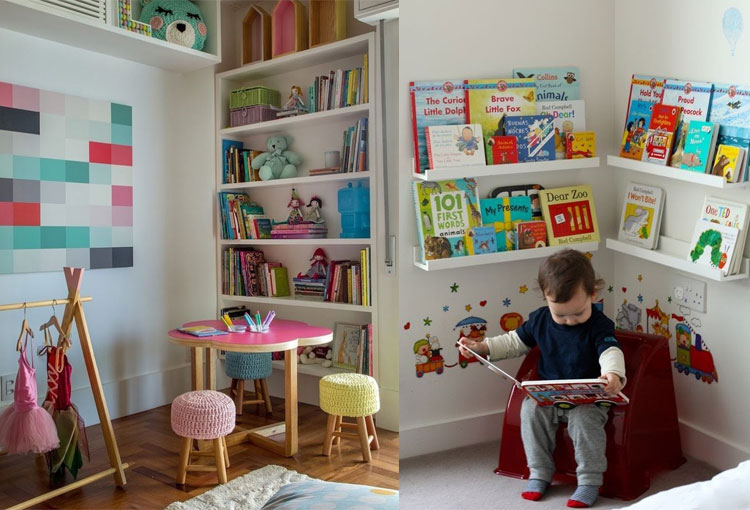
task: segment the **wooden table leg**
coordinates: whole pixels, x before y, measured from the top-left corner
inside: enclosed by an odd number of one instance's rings
[[[285,422],[286,426],[285,435],[285,456],[290,457],[297,453],[298,449],[298,413],[297,390],[297,363],[296,348],[285,351]]]
[[[206,388],[210,390],[216,390],[216,375],[217,351],[212,348],[207,348],[206,363],[205,374],[206,372]]]
[[[192,390],[200,390],[204,389],[203,351],[203,347],[191,348],[191,380]]]

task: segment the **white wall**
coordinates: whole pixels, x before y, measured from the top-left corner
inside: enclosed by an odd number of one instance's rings
[[[750,1],[725,1],[673,0],[657,2],[634,0],[629,2],[617,2],[614,13],[615,22],[613,128],[615,141],[622,133],[629,88],[629,78],[634,73],[710,82],[750,84],[750,71],[746,66],[750,53],[750,37],[744,32],[737,42],[735,56],[730,56],[730,46],[722,31],[722,16],[730,6],[740,9],[746,28],[750,17]],[[746,280],[732,283],[707,282],[707,314],[692,312],[688,318],[711,350],[718,375],[718,383],[709,385],[673,371],[683,447],[686,452],[722,469],[731,467],[750,456],[750,428],[746,422],[750,412],[750,402],[736,391],[748,387],[747,365],[750,361],[749,320],[746,313],[750,284]],[[628,179],[647,184],[662,186],[666,192],[666,205],[662,227],[662,235],[689,241],[705,196],[709,194],[749,203],[748,191],[723,191],[616,169],[609,169],[617,177],[617,211],[621,208],[625,184]],[[624,299],[637,304],[637,294],[644,296],[643,328],[646,329],[645,308],[653,306],[657,298],[664,312],[682,314],[680,310],[666,301],[671,291],[671,277],[676,273],[664,267],[623,255],[616,255],[615,274],[618,305]],[[670,331],[674,332],[675,321],[671,320]],[[637,274],[643,275],[642,283],[637,280]],[[674,338],[669,342],[674,353]],[[700,35],[687,35],[697,30]]]
[[[168,344],[165,331],[188,318],[213,316],[215,304],[214,246],[209,240],[212,234],[212,197],[213,173],[213,70],[205,70],[184,76],[0,29],[0,80],[75,95],[126,104],[133,107],[134,227],[134,267],[85,271],[81,292],[95,299],[84,306],[111,417],[123,416],[165,404],[177,394],[190,388],[190,377],[184,349]],[[67,294],[62,271],[51,273],[0,275],[0,303],[64,298]],[[98,421],[75,332],[74,345],[69,354],[73,368],[73,401],[79,406],[88,425]],[[16,374],[17,356],[14,347],[23,313],[17,311],[0,313],[0,336],[6,340],[0,358],[0,375]],[[49,318],[51,309],[34,309],[27,314],[34,329]],[[46,390],[44,360],[37,358],[37,379],[41,395]]]
[[[400,454],[402,458],[498,438],[510,385],[477,364],[447,368],[443,374],[430,373],[416,379],[413,343],[428,334],[439,337],[447,365],[457,362],[455,323],[472,314],[488,321],[488,335],[500,334],[499,319],[505,312],[518,312],[524,316],[543,304],[534,287],[539,260],[524,261],[426,273],[412,265],[412,247],[417,241],[410,177],[412,146],[408,83],[415,80],[511,77],[513,67],[575,65],[580,69],[582,98],[586,100],[587,129],[596,130],[599,153],[607,154],[613,137],[611,117],[611,97],[613,73],[613,2],[585,0],[549,3],[531,8],[523,3],[474,0],[460,4],[452,0],[407,1],[400,4],[399,87],[399,253],[400,415],[401,431]],[[614,228],[614,192],[609,185],[611,178],[600,169],[566,171],[560,175],[539,174],[504,178],[483,178],[479,182],[481,197],[499,184],[539,183],[546,187],[590,182],[594,188],[599,224],[604,237]],[[611,256],[601,247],[592,260],[601,277],[611,278]],[[505,369],[515,371],[521,360],[500,362]],[[449,288],[455,282],[460,286],[455,294]],[[610,297],[605,291],[605,303],[610,310]],[[523,284],[530,289],[525,293],[518,292]],[[505,298],[512,300],[509,307],[502,306]],[[427,317],[432,325],[424,325]]]

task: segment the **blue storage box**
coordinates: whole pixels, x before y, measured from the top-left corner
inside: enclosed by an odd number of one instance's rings
[[[369,187],[363,187],[361,180],[355,188],[350,181],[345,189],[343,188],[338,191],[338,211],[341,215],[341,238],[370,238],[370,192]]]

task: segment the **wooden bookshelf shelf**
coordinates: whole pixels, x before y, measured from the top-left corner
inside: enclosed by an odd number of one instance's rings
[[[368,238],[315,238],[313,239],[252,239],[230,240],[220,240],[219,244],[223,246],[244,246],[279,245],[283,246],[300,245],[333,246],[359,246],[372,244],[372,240]]]
[[[306,364],[298,363],[297,369],[298,374],[303,374],[317,377],[321,377],[332,374],[350,372],[346,370],[338,368],[332,366],[327,368],[323,367],[319,364]],[[273,368],[282,371],[284,370],[284,360],[274,360],[272,363]]]
[[[488,254],[423,261],[419,260],[420,252],[419,247],[413,247],[414,266],[426,271],[432,271],[476,266],[497,263],[540,258],[545,258],[558,251],[568,248],[573,248],[583,252],[592,252],[598,250],[599,242],[592,242],[590,243],[582,243],[571,245],[558,246],[501,252]]]
[[[671,167],[665,166],[609,155],[606,162],[610,166],[626,169],[670,179],[686,181],[695,184],[723,189],[743,189],[747,187],[748,182],[734,183],[728,183],[723,177],[689,171]]]
[[[747,279],[750,275],[750,262],[749,258],[743,258],[740,272],[738,274],[725,276],[718,270],[690,262],[687,258],[690,248],[688,242],[683,241],[663,236],[660,236],[657,250],[650,250],[610,238],[606,239],[606,247],[612,250],[656,263],[680,271],[717,281],[730,281]]]
[[[253,134],[268,134],[298,128],[309,128],[313,126],[317,128],[330,123],[338,123],[346,121],[355,122],[361,117],[369,115],[370,108],[369,104],[365,103],[347,107],[284,118],[240,126],[221,129],[219,132],[222,137],[238,137]]]
[[[312,300],[300,299],[292,297],[277,297],[255,296],[238,296],[222,294],[221,298],[226,301],[231,301],[262,304],[267,305],[285,305],[299,307],[361,312],[372,313],[372,307],[359,305],[353,305],[345,303],[328,302]]]
[[[283,179],[276,179],[268,181],[260,181],[239,183],[223,184],[219,186],[219,191],[243,190],[253,188],[264,188],[286,186],[296,186],[309,184],[328,183],[338,181],[349,181],[363,179],[368,179],[370,176],[370,171],[362,172],[341,173],[315,176],[307,176]]]
[[[589,158],[509,164],[501,165],[477,165],[427,170],[422,174],[413,172],[413,178],[425,181],[434,181],[452,179],[459,179],[467,177],[475,177],[498,176],[560,171],[600,167],[600,158]],[[412,164],[414,169],[414,160]]]

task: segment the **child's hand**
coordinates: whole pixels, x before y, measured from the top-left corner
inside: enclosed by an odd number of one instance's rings
[[[612,395],[616,395],[622,388],[622,383],[620,377],[616,374],[612,372],[607,372],[599,378],[607,381],[607,384],[604,389],[605,392]]]
[[[459,341],[459,349],[461,353],[464,357],[470,357],[474,355],[462,346],[465,345],[477,353],[485,357],[489,354],[489,348],[484,341],[478,341],[472,340],[466,337],[462,337]]]

